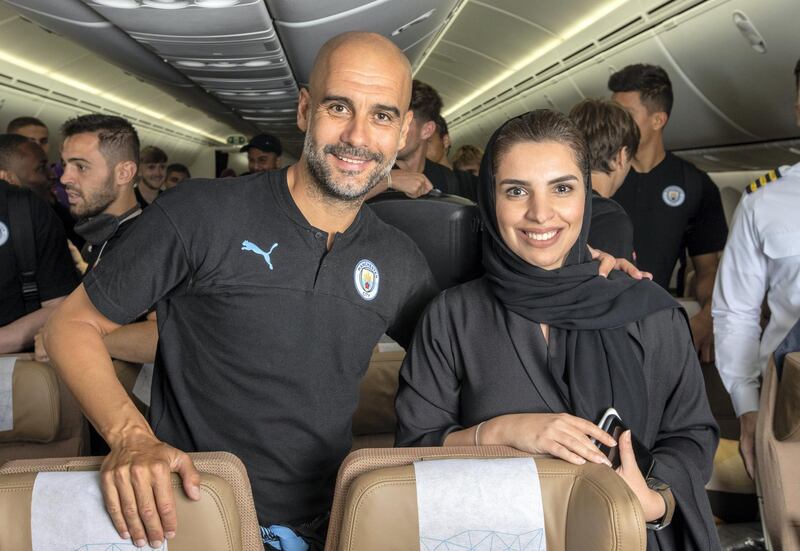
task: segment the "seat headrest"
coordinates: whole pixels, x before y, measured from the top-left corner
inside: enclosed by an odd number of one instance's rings
[[[52,366],[34,361],[17,359],[14,366],[12,380],[13,429],[0,432],[0,443],[21,442],[49,443],[55,439],[59,431],[60,423],[60,396],[57,376]]]
[[[425,257],[439,287],[443,289],[477,278],[483,273],[481,261],[481,224],[477,206],[471,200],[451,195],[427,196],[412,200],[399,192],[381,193],[369,202],[369,206],[379,218],[407,234],[417,245]]]
[[[416,549],[420,546],[414,461],[459,458],[530,457],[509,447],[481,447],[384,449],[363,449],[350,454],[339,471],[327,542],[326,551],[364,551],[378,549]],[[551,551],[597,549],[644,551],[646,547],[645,525],[643,513],[636,497],[621,478],[609,468],[594,464],[578,466],[550,457],[536,456],[543,503],[547,548]]]
[[[263,551],[249,482],[243,465],[234,455],[221,452],[190,454],[201,475],[201,499],[195,503],[184,495],[179,477],[173,474],[172,483],[175,493],[178,522],[177,537],[168,543],[170,551],[206,549],[238,551]],[[104,458],[99,457],[29,461],[12,461],[0,467],[0,525],[11,529],[0,530],[0,549],[31,550],[31,502],[34,482],[38,472],[55,471],[98,470]]]
[[[774,431],[777,441],[792,442],[800,441],[800,352],[787,354],[784,360],[782,374],[778,386],[774,414]]]

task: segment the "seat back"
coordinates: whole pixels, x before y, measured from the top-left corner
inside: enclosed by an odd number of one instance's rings
[[[250,485],[244,465],[232,454],[220,452],[190,454],[195,465],[201,473],[201,499],[194,503],[183,494],[179,477],[173,474],[172,483],[176,499],[176,509],[179,527],[175,539],[169,541],[169,550],[174,551],[208,549],[223,551],[263,551]],[[31,551],[31,502],[34,482],[38,472],[99,470],[103,457],[64,458],[33,461],[12,461],[0,468],[0,527],[0,549]]]
[[[18,355],[14,367],[12,384],[13,430],[0,432],[0,465],[13,459],[29,459],[49,457],[72,457],[88,452],[88,426],[75,399],[49,364],[33,361],[30,355]]]
[[[406,550],[419,548],[419,532],[414,461],[435,459],[525,457],[531,456],[508,447],[487,446],[481,447],[365,449],[350,454],[343,463],[338,475],[326,546],[326,551]],[[645,521],[638,499],[618,475],[606,467],[594,464],[578,466],[546,456],[536,456],[543,503],[547,547],[549,551],[582,551],[587,550],[642,551],[646,549]]]
[[[762,385],[759,413],[756,430],[756,467],[758,484],[762,501],[762,521],[766,535],[772,543],[773,549],[800,549],[800,353],[787,354],[784,361],[782,378],[778,381],[774,360],[770,360]]]
[[[360,386],[358,407],[353,417],[353,443],[352,450],[368,447],[375,448],[393,447],[396,425],[394,402],[398,387],[398,376],[405,352],[402,350],[382,351],[376,350],[372,355],[369,366]]]
[[[435,196],[431,195],[411,200],[402,193],[392,192],[380,194],[369,202],[369,207],[385,222],[396,227],[408,235],[417,245],[425,257],[439,287],[443,289],[474,279],[482,274],[480,220],[477,206],[473,202],[461,197],[447,195]]]

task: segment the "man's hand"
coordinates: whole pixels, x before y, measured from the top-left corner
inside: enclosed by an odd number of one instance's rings
[[[45,348],[43,330],[41,330],[34,336],[34,357],[36,361],[43,362],[49,362],[49,356],[48,356]]]
[[[745,465],[746,471],[752,480],[755,475],[755,434],[758,415],[758,411],[750,411],[739,416],[740,424],[740,431],[739,450]]]
[[[403,192],[410,198],[416,198],[425,195],[430,192],[433,188],[431,183],[424,174],[400,169],[393,169],[391,172],[391,189]]]
[[[633,449],[630,429],[621,435],[618,443],[621,463],[616,472],[622,477],[637,497],[642,506],[646,522],[652,522],[662,518],[666,511],[666,504],[660,494],[649,488],[637,464]]]
[[[715,358],[714,351],[714,342],[713,321],[710,313],[710,309],[704,308],[694,316],[690,320],[691,329],[695,347],[702,362],[707,363],[713,362]]]
[[[599,271],[599,275],[606,278],[610,272],[614,269],[622,271],[631,277],[638,280],[644,278],[653,280],[651,273],[638,270],[632,263],[625,259],[618,259],[605,252],[589,247],[592,259],[600,261]]]
[[[101,486],[106,508],[120,537],[133,540],[135,545],[141,547],[147,543],[156,548],[161,546],[164,538],[171,539],[175,536],[177,525],[175,502],[170,477],[171,472],[177,472],[182,479],[184,492],[191,500],[198,500],[200,496],[199,486],[200,476],[188,455],[156,439],[150,434],[120,441],[111,446],[111,452],[105,459],[101,468]]]

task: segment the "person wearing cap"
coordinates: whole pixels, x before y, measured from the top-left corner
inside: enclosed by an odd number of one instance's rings
[[[269,134],[260,134],[253,137],[248,144],[241,148],[240,152],[247,152],[248,160],[248,174],[268,171],[277,169],[282,150],[281,142],[278,138]]]

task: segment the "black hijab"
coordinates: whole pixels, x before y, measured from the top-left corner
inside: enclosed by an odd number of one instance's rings
[[[568,131],[575,128],[565,116],[546,110],[537,110],[508,121],[495,132],[488,145],[481,166],[478,199],[483,225],[483,261],[491,292],[509,310],[533,322],[549,324],[550,328],[549,369],[573,414],[594,421],[609,407],[617,409],[623,421],[637,434],[642,434],[646,426],[647,400],[642,364],[627,333],[626,325],[661,310],[679,307],[675,300],[660,287],[648,280],[635,280],[620,272],[614,272],[606,279],[598,275],[598,262],[590,259],[587,242],[591,217],[591,189],[588,170],[581,169],[585,182],[585,198],[582,228],[562,267],[554,270],[546,270],[530,264],[513,252],[503,240],[497,225],[493,160],[496,141],[508,124],[527,124],[543,119]]]

